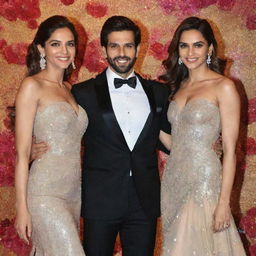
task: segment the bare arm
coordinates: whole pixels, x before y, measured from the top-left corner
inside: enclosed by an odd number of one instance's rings
[[[171,149],[171,135],[167,133],[165,133],[165,132],[161,130],[159,136],[159,138],[161,142],[166,148],[167,149],[170,151]]]
[[[27,191],[28,169],[30,154],[32,135],[33,123],[37,107],[39,88],[35,81],[31,78],[26,78],[22,83],[16,98],[16,120],[15,124],[16,144],[16,157],[15,178],[16,200],[16,208],[17,212],[16,223],[16,228],[19,235],[22,239],[29,243],[29,238],[31,235],[31,220],[29,212],[27,206]]]
[[[219,103],[221,119],[222,133],[223,155],[223,174],[222,178],[221,191],[219,197],[219,201],[214,214],[214,220],[213,227],[214,231],[220,231],[230,225],[230,219],[231,215],[229,203],[230,203],[230,197],[234,180],[235,173],[236,167],[236,155],[235,155],[237,139],[238,139],[240,118],[240,103],[239,96],[236,90],[235,86],[233,82],[227,79],[225,79],[222,84],[220,84],[218,89],[217,96]]]

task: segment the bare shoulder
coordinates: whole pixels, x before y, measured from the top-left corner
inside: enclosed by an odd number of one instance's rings
[[[32,98],[36,99],[39,97],[41,86],[40,82],[34,77],[33,76],[29,76],[29,77],[24,78],[24,80],[22,81],[17,94],[17,98],[21,98],[19,97],[26,98]]]
[[[21,82],[20,89],[25,90],[39,90],[41,88],[41,84],[40,83],[36,78],[37,77],[31,76],[27,76],[29,77],[23,78],[25,79]]]
[[[237,92],[235,84],[232,80],[224,76],[223,75],[217,84],[216,82],[216,91],[218,95],[224,97],[229,96],[233,94],[236,94]]]

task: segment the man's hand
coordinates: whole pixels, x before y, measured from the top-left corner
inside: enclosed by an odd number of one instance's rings
[[[36,143],[36,141],[35,137],[33,137],[31,146],[30,161],[31,163],[34,160],[39,158],[48,151],[48,145],[44,142],[40,142]]]

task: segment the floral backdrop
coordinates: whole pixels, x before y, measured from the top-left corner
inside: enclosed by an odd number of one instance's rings
[[[161,62],[166,56],[166,50],[176,27],[185,17],[193,15],[209,19],[214,28],[220,46],[220,55],[227,58],[229,63],[226,73],[236,82],[242,101],[241,131],[238,146],[238,167],[232,197],[232,210],[244,243],[249,255],[256,256],[256,148],[256,47],[256,4],[255,0],[115,0],[0,0],[0,255],[6,256],[13,255],[26,256],[30,248],[18,239],[14,227],[15,210],[14,189],[14,168],[15,154],[13,124],[13,108],[15,96],[20,83],[26,72],[25,58],[28,45],[34,37],[38,24],[50,16],[56,14],[69,16],[74,22],[78,30],[80,38],[79,52],[77,63],[78,69],[72,78],[72,82],[80,81],[90,78],[105,68],[106,64],[101,55],[99,40],[100,29],[106,19],[113,15],[124,15],[130,17],[141,27],[143,36],[142,48],[136,68],[141,74],[154,79],[162,72]],[[160,173],[164,169],[166,154],[159,154]],[[161,249],[161,233],[160,228],[157,238],[156,256]],[[120,245],[118,241],[115,251],[116,255],[121,255]]]

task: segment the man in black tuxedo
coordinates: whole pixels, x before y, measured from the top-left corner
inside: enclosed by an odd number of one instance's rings
[[[170,129],[166,114],[168,99],[168,90],[166,86],[157,82],[144,79],[132,70],[138,54],[141,37],[140,28],[127,18],[122,16],[113,16],[104,23],[101,33],[101,41],[109,66],[105,71],[94,78],[73,86],[72,92],[76,100],[86,111],[89,119],[89,123],[84,140],[85,149],[83,163],[82,186],[82,215],[85,219],[84,236],[84,248],[87,256],[113,256],[114,243],[119,232],[124,256],[152,256],[154,250],[157,218],[160,214],[160,183],[156,151],[160,129],[168,133]]]
[[[124,256],[148,256],[153,255],[156,229],[156,221],[160,214],[160,183],[156,150],[160,128],[169,133],[169,124],[166,117],[166,107],[168,100],[168,91],[165,85],[152,81],[144,79],[132,70],[138,54],[141,37],[140,29],[128,18],[121,16],[113,16],[104,23],[101,33],[101,44],[104,49],[109,66],[106,70],[95,78],[75,85],[71,91],[78,102],[86,111],[90,122],[85,135],[85,152],[83,162],[82,203],[82,215],[85,219],[84,248],[87,256],[113,256],[114,243],[119,232]]]

